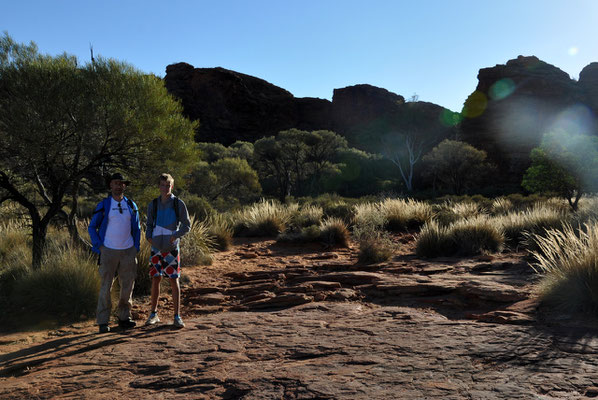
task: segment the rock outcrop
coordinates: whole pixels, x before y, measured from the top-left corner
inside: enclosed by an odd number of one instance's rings
[[[586,68],[580,77],[580,82],[573,81],[566,72],[533,56],[529,57],[520,56],[502,65],[481,69],[478,75],[478,87],[466,100],[463,112],[465,118],[461,126],[462,138],[476,147],[485,150],[493,161],[498,165],[499,175],[496,183],[518,187],[524,172],[530,164],[529,156],[531,149],[538,146],[544,133],[568,123],[572,118],[587,118],[587,109],[598,103],[597,67],[591,65]]]
[[[449,111],[435,104],[420,102],[406,103],[403,97],[387,90],[369,85],[357,85],[334,90],[333,101],[316,98],[296,98],[289,92],[258,78],[222,68],[196,68],[184,62],[166,67],[165,83],[169,92],[181,100],[185,115],[191,119],[201,121],[196,137],[197,141],[217,142],[228,145],[237,140],[254,141],[262,137],[275,135],[282,130],[293,128],[305,130],[332,130],[347,137],[350,145],[364,150],[380,151],[383,136],[413,130],[414,121],[426,121],[417,127],[417,134],[434,145],[438,140],[429,138],[444,138],[453,134],[453,127],[442,123],[442,116]]]

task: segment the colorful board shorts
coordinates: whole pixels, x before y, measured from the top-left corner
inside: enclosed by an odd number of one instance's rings
[[[172,278],[178,278],[180,275],[180,254],[179,249],[175,249],[165,252],[161,252],[157,249],[151,246],[151,253],[149,265],[149,273],[151,277],[154,277],[163,275]]]

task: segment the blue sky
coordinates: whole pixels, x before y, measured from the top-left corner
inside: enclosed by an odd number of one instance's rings
[[[505,63],[519,55],[534,55],[566,72],[575,80],[585,65],[598,60],[598,0],[503,0],[499,1],[467,0],[444,1],[438,0],[353,1],[327,0],[168,1],[106,0],[102,1],[40,0],[1,0],[0,31],[7,31],[18,42],[36,41],[42,53],[57,54],[65,52],[78,56],[81,61],[88,61],[90,42],[96,54],[129,62],[142,71],[164,76],[167,64],[184,61],[197,67],[223,67],[264,79],[289,91],[297,97],[317,97],[331,99],[335,88],[364,83],[382,87],[408,98],[417,93],[421,101],[429,101],[459,112],[466,97],[476,88],[478,69]]]

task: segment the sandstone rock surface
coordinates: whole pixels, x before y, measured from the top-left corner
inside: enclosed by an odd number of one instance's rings
[[[183,288],[183,314],[187,327],[179,331],[172,328],[168,319],[171,308],[165,295],[160,299],[161,324],[99,335],[91,322],[84,322],[49,331],[6,334],[0,339],[0,399],[92,398],[305,399],[576,399],[598,395],[598,329],[594,320],[551,315],[541,310],[532,295],[535,277],[521,253],[503,253],[487,259],[450,259],[422,260],[414,258],[412,243],[407,243],[391,261],[367,267],[356,262],[356,248],[324,252],[314,247],[299,248],[278,244],[271,240],[244,240],[229,251],[217,254],[212,266],[185,268],[189,281]],[[272,252],[270,257],[243,258],[239,249],[250,247],[258,253]],[[138,323],[144,322],[146,305],[138,298],[134,313]]]

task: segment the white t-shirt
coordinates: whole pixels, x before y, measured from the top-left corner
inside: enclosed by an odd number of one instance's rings
[[[119,202],[112,198],[111,199],[111,205],[108,214],[108,223],[106,233],[104,240],[104,246],[108,248],[120,250],[131,248],[134,244],[133,238],[131,232],[131,213],[128,204],[124,199]]]

